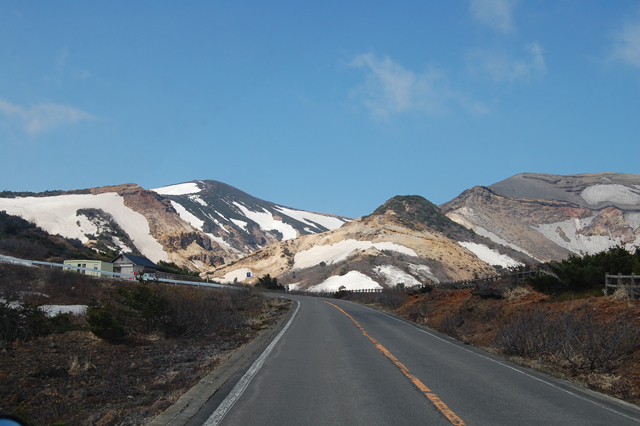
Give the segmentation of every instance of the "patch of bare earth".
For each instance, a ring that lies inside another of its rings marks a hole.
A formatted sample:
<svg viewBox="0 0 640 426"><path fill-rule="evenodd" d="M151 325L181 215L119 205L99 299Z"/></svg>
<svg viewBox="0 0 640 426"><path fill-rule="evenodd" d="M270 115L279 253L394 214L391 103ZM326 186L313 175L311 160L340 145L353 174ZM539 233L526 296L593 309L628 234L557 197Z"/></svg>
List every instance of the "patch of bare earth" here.
<svg viewBox="0 0 640 426"><path fill-rule="evenodd" d="M259 317L241 327L208 337L162 339L152 336L134 336L127 344L112 344L97 338L89 331L75 331L47 336L30 341L9 343L0 352L0 411L16 413L39 425L63 422L67 425L144 425L173 403L185 392L221 364L236 351L281 317L288 307L287 302L270 300Z"/></svg>
<svg viewBox="0 0 640 426"><path fill-rule="evenodd" d="M640 319L640 300L617 300L613 297L593 297L574 300L554 301L547 296L529 289L511 294L506 293L504 298L490 297L484 298L473 294L473 290L449 290L437 288L428 294L418 294L409 296L405 302L395 313L413 321L449 335L459 340L498 354L505 355L495 343L498 330L508 324L521 312L538 309L553 318L563 314L590 315L603 323L614 320L630 322ZM546 356L525 357L509 356L511 360L521 365L536 369L635 404L640 404L640 349L635 349L632 353L611 368L592 371L587 368L577 369L562 359Z"/></svg>

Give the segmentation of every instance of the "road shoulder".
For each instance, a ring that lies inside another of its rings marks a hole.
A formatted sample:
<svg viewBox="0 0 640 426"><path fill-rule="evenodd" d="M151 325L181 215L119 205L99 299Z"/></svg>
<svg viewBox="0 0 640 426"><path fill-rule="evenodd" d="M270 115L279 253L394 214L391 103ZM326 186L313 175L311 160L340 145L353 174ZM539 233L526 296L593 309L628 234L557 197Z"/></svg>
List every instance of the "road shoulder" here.
<svg viewBox="0 0 640 426"><path fill-rule="evenodd" d="M219 389L237 372L245 366L249 360L271 340L290 318L295 309L289 309L288 313L279 319L277 323L265 330L253 340L236 352L224 363L205 377L201 381L180 397L178 401L154 418L147 426L183 426L187 424Z"/></svg>

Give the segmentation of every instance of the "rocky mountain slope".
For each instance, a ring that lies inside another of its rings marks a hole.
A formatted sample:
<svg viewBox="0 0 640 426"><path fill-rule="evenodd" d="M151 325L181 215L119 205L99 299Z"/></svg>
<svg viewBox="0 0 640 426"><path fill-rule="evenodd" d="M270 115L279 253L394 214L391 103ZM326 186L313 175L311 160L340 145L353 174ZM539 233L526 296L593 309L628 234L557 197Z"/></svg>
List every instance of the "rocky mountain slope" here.
<svg viewBox="0 0 640 426"><path fill-rule="evenodd" d="M335 230L276 243L255 252L233 263L220 267L208 275L224 282L240 282L253 283L262 275L278 276L281 284L288 284L291 288L335 291L342 287L349 289L367 289L396 285L402 283L408 286L445 281L469 279L497 273L493 265L501 267L516 266L532 259L516 251L506 248L487 239L450 220L433 204L420 196L401 196L392 198L370 215L352 221Z"/></svg>
<svg viewBox="0 0 640 426"><path fill-rule="evenodd" d="M559 176L554 175L523 173L486 187L478 186L464 192L451 201L440 206L443 212L454 221L495 242L526 254L541 261L561 260L570 254L595 253L619 244L625 245L629 249L640 244L640 175L611 173L603 173Z"/></svg>
<svg viewBox="0 0 640 426"><path fill-rule="evenodd" d="M154 261L171 261L184 268L201 271L235 260L268 244L338 227L350 219L332 215L327 215L293 209L258 199L232 187L216 181L196 181L148 191L134 184L128 184L75 191L54 191L36 194L0 192L0 211L31 221L51 234L76 239L102 253L121 251L139 253Z"/></svg>

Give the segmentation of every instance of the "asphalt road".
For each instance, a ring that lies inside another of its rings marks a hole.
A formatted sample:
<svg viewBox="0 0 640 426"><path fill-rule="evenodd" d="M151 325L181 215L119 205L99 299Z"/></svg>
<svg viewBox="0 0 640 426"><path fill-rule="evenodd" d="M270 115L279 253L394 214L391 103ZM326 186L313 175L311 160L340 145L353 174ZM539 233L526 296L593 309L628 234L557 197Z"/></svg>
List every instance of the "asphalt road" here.
<svg viewBox="0 0 640 426"><path fill-rule="evenodd" d="M364 306L338 300L291 296L300 304L291 320L276 337L265 353L253 360L193 418L190 425L224 426L239 425L453 425L640 425L640 410L617 400L576 387L566 382L523 368L434 332Z"/></svg>

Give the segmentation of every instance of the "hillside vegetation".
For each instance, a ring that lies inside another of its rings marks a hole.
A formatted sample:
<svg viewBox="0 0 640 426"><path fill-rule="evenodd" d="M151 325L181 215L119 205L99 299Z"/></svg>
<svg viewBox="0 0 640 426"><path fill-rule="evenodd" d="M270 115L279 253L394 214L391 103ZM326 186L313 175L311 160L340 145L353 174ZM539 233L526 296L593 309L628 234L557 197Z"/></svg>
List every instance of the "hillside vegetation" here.
<svg viewBox="0 0 640 426"><path fill-rule="evenodd" d="M223 362L234 352L278 319L288 308L287 302L266 298L252 288L236 290L201 289L93 278L78 273L5 264L0 263L0 373L0 408L27 419L33 425L74 425L97 424L143 425L176 401L181 395ZM45 305L89 305L86 315L75 316L66 314L49 317L38 307Z"/></svg>

